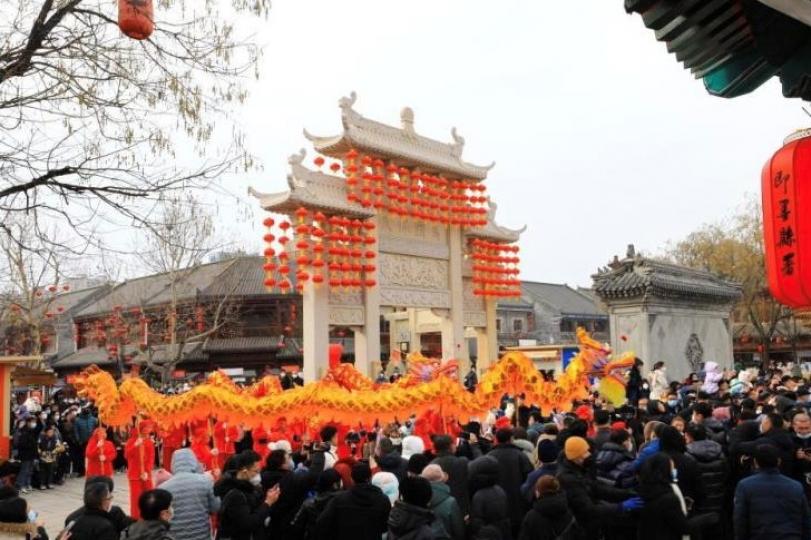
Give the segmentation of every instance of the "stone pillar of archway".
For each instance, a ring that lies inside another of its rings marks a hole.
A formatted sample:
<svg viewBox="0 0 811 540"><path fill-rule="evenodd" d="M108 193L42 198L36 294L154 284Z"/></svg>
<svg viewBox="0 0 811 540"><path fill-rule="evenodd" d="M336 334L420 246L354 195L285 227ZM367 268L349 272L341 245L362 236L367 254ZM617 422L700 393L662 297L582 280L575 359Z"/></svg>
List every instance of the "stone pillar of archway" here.
<svg viewBox="0 0 811 540"><path fill-rule="evenodd" d="M486 327L477 329L477 372L480 374L487 370L490 366L498 360L498 349L496 321L496 313L497 301L493 298L485 298L485 305Z"/></svg>
<svg viewBox="0 0 811 540"><path fill-rule="evenodd" d="M453 358L465 363L469 362L469 353L465 337L464 326L464 315L463 250L463 231L459 228L450 228L449 233L449 289L451 302L450 317L443 325L443 355L445 360Z"/></svg>
<svg viewBox="0 0 811 540"><path fill-rule="evenodd" d="M325 286L315 284L311 280L305 284L303 294L303 376L306 382L311 382L320 378L328 367L329 350L329 289Z"/></svg>

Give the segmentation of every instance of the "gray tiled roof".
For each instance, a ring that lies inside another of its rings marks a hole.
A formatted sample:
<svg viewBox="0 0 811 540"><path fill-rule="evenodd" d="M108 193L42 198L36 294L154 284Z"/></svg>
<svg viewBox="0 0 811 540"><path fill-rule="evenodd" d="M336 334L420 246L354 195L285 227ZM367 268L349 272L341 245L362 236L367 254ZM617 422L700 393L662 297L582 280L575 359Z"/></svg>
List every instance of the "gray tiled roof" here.
<svg viewBox="0 0 811 540"><path fill-rule="evenodd" d="M182 301L195 299L197 295L218 297L226 295L241 296L253 296L278 295L278 292L268 293L264 286L263 256L241 256L234 258L201 265L176 283L178 299ZM81 309L75 316L86 317L111 312L114 306L119 305L124 308L158 306L171 301L171 279L168 274L162 273L125 281L112 289L109 293ZM291 264L291 280L295 286L295 265Z"/></svg>
<svg viewBox="0 0 811 540"><path fill-rule="evenodd" d="M583 316L602 316L606 315L594 300L565 284L558 284L523 281L521 286L523 297L530 300L543 303L551 307L562 315Z"/></svg>
<svg viewBox="0 0 811 540"><path fill-rule="evenodd" d="M56 369L60 369L78 367L84 367L92 364L101 365L110 365L114 362L109 359L108 351L104 348L94 347L85 347L55 362L52 367Z"/></svg>
<svg viewBox="0 0 811 540"><path fill-rule="evenodd" d="M610 267L602 270L593 276L595 293L602 299L634 298L644 296L654 296L666 298L687 298L719 303L733 303L740 298L742 288L739 284L725 280L709 272L643 258L637 256L613 263Z"/></svg>

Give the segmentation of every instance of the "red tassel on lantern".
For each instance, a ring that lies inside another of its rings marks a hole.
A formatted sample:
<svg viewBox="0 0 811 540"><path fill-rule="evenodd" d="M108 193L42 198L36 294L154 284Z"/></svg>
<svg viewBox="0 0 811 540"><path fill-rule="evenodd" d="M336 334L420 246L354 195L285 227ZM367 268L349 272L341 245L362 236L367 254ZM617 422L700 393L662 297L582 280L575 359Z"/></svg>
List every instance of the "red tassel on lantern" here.
<svg viewBox="0 0 811 540"><path fill-rule="evenodd" d="M127 36L133 39L140 40L146 39L154 32L154 12L152 0L118 0L118 25L121 31Z"/></svg>

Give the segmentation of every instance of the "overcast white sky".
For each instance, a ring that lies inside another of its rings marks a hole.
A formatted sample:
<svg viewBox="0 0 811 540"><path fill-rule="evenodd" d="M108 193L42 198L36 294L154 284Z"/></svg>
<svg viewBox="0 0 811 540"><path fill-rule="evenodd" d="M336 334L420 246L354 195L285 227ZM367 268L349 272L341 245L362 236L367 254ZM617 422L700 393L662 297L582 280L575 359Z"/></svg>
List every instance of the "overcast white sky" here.
<svg viewBox="0 0 811 540"><path fill-rule="evenodd" d="M355 89L359 96L356 109L368 117L397 125L402 106L413 107L417 131L447 141L454 125L466 139L465 158L474 163L498 162L487 181L490 194L499 205L498 222L509 227L529 226L522 240L522 279L590 285L590 274L631 243L648 252L660 251L668 240L678 239L705 222L723 218L742 202L745 193L759 192L759 169L788 133L811 122L802 111L800 101L783 99L777 80L746 97L730 100L711 97L636 17L625 14L622 0L529 1L429 0L274 0L272 14L260 26L259 41L266 45L260 80L252 84L252 98L238 116L248 135L248 148L262 161L264 171L227 180L233 193L244 194L248 184L263 192L286 189L287 156L307 145L301 129L329 136L341 130L337 99ZM261 211L226 231L242 238L250 250L261 248Z"/></svg>

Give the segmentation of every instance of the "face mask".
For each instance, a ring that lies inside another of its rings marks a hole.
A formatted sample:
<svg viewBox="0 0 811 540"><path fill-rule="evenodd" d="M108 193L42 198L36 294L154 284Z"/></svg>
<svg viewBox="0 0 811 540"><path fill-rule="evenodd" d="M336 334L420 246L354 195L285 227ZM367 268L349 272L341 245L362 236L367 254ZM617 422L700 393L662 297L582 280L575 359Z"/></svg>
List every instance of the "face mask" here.
<svg viewBox="0 0 811 540"><path fill-rule="evenodd" d="M60 415L55 415L54 418L55 421L58 421L60 419Z"/></svg>
<svg viewBox="0 0 811 540"><path fill-rule="evenodd" d="M288 469L292 471L293 470L295 469L295 464L293 459L292 458L288 458L287 465Z"/></svg>
<svg viewBox="0 0 811 540"><path fill-rule="evenodd" d="M251 477L250 482L252 485L257 486L261 485L261 475L260 473L256 473L255 475Z"/></svg>
<svg viewBox="0 0 811 540"><path fill-rule="evenodd" d="M797 437L803 440L807 440L807 439L811 438L811 432L803 434L796 433Z"/></svg>
<svg viewBox="0 0 811 540"><path fill-rule="evenodd" d="M401 439L399 438L390 438L391 441L394 446L398 446L401 445Z"/></svg>
<svg viewBox="0 0 811 540"><path fill-rule="evenodd" d="M38 517L38 513L34 510L30 510L28 513L27 518L29 523L35 523Z"/></svg>
<svg viewBox="0 0 811 540"><path fill-rule="evenodd" d="M32 429L36 428L36 423L29 423L28 426L31 430Z"/></svg>
<svg viewBox="0 0 811 540"><path fill-rule="evenodd" d="M678 400L674 400L676 399L672 400L668 400L667 404L668 404L669 407L674 408L678 405Z"/></svg>
<svg viewBox="0 0 811 540"><path fill-rule="evenodd" d="M677 482L678 482L678 470L676 469L672 469L671 472L671 478L674 483Z"/></svg>
<svg viewBox="0 0 811 540"><path fill-rule="evenodd" d="M760 424L759 427L759 431L761 434L766 432L766 430L764 430L764 428L763 424Z"/></svg>

